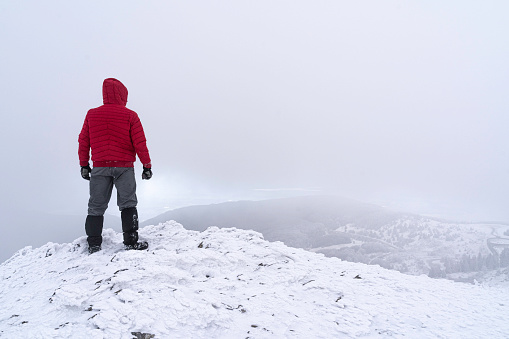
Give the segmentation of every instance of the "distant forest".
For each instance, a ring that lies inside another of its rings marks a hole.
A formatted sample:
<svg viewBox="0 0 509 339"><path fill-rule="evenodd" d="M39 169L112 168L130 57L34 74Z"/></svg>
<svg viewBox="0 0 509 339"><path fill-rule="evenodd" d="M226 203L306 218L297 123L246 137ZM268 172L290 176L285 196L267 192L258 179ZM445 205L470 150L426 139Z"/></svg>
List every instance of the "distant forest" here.
<svg viewBox="0 0 509 339"><path fill-rule="evenodd" d="M462 272L466 273L471 272L477 272L509 267L509 249L504 249L498 258L494 254L483 255L479 254L476 256L470 255L463 255L460 261L455 260L448 257L442 258L441 262L444 266L436 264L431 265L429 275L431 277L436 277L445 278L447 274L457 273Z"/></svg>

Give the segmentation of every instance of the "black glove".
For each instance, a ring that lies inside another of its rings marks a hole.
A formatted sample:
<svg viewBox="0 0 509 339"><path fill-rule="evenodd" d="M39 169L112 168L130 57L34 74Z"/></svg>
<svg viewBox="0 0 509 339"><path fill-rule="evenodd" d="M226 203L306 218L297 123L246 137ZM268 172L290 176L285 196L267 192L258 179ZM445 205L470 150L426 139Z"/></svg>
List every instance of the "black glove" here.
<svg viewBox="0 0 509 339"><path fill-rule="evenodd" d="M90 174L92 170L89 165L85 166L81 166L81 174L82 178L86 180L90 180Z"/></svg>
<svg viewBox="0 0 509 339"><path fill-rule="evenodd" d="M151 168L149 168L143 167L142 179L147 180L151 179L152 175L152 173Z"/></svg>

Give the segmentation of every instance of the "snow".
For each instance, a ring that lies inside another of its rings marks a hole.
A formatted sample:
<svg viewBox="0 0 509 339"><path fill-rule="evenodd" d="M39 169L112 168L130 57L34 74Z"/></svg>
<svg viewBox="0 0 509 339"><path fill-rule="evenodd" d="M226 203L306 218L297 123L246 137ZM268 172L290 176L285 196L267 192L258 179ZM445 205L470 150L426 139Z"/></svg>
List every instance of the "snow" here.
<svg viewBox="0 0 509 339"><path fill-rule="evenodd" d="M203 231L209 226L232 227L260 232L269 241L282 241L289 246L296 247L349 261L371 264L377 264L383 267L414 275L426 274L432 277L440 277L472 283L476 281L485 285L499 269L507 267L507 260L499 261L494 257L501 255L503 247L497 247L497 254L490 246L493 238L509 238L508 224L456 222L388 210L379 206L362 203L333 196L318 195L256 201L241 201L199 206L192 206L167 212L155 218L143 222L144 225L151 225L170 220L175 220L181 223L188 229Z"/></svg>
<svg viewBox="0 0 509 339"><path fill-rule="evenodd" d="M203 232L189 231L174 221L140 229L140 238L151 243L148 251L123 251L121 235L108 228L104 233L103 251L88 256L85 236L67 244L50 243L37 249L24 248L0 266L0 338L132 338L143 333L152 334L156 338L356 338L360 337L429 338L506 338L509 331L509 293L504 289L408 275L374 266L347 262L287 246L280 242L265 242L260 233L232 228L209 228Z"/></svg>

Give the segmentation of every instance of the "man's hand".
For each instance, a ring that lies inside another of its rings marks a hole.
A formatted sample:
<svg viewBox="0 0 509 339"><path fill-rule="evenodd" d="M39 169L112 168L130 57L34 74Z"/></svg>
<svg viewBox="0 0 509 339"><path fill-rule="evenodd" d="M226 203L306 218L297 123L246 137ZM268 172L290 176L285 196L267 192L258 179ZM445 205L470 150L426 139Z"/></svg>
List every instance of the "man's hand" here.
<svg viewBox="0 0 509 339"><path fill-rule="evenodd" d="M143 167L142 179L147 180L151 179L152 175L152 173L151 168L149 168Z"/></svg>
<svg viewBox="0 0 509 339"><path fill-rule="evenodd" d="M82 178L86 180L90 180L90 174L92 169L91 169L89 165L85 166L81 166L81 174Z"/></svg>

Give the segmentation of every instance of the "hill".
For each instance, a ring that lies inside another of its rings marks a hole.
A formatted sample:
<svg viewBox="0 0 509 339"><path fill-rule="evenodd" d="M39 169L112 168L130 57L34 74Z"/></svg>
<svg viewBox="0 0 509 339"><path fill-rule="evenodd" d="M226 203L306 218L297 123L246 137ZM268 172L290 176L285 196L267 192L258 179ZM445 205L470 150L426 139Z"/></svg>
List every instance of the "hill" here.
<svg viewBox="0 0 509 339"><path fill-rule="evenodd" d="M434 277L440 277L469 282L485 280L485 276L491 276L496 271L509 266L509 249L504 253L494 253L486 246L489 238L509 238L509 225L490 223L475 223L455 222L420 216L415 214L396 212L379 206L331 196L309 196L259 201L249 201L231 202L212 205L187 207L167 212L155 218L148 220L143 224L154 224L174 219L188 229L202 231L211 226L251 229L262 233L268 241L283 241L288 246L297 247L350 261L376 265L406 273L417 275L424 274Z"/></svg>
<svg viewBox="0 0 509 339"><path fill-rule="evenodd" d="M49 243L37 249L24 248L0 266L0 337L11 338L339 338L378 337L445 338L474 337L505 338L509 330L509 296L506 290L433 279L423 276L412 276L374 266L347 262L264 240L259 233L231 228L210 228L202 232L189 231L173 221L140 229L140 237L151 243L148 251L122 251L122 235L105 229L103 250L92 255L87 254L85 236L66 244Z"/></svg>
<svg viewBox="0 0 509 339"><path fill-rule="evenodd" d="M353 223L361 224L368 228L376 229L398 218L399 214L375 205L337 197L327 196L306 196L258 201L246 201L228 202L216 204L185 207L164 213L154 218L144 221L142 225L156 224L170 220L174 220L182 224L188 229L202 231L210 226L227 227L234 227L244 229L252 229L262 233L268 241L283 241L289 246L304 248L315 248L332 235L327 230L334 230L341 226Z"/></svg>

